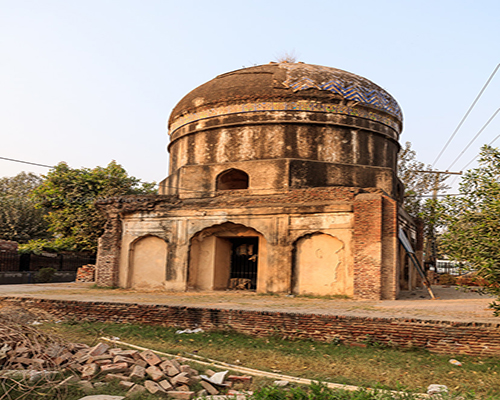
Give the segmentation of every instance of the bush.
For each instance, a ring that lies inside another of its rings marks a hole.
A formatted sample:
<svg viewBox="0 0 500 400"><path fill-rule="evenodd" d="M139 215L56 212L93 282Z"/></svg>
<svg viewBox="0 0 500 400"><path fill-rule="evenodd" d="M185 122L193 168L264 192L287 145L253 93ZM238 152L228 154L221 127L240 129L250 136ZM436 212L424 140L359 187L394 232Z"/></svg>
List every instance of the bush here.
<svg viewBox="0 0 500 400"><path fill-rule="evenodd" d="M481 277L475 272L470 272L470 273L460 276L456 278L456 284L462 286L480 286L485 287L490 286L490 283L485 279Z"/></svg>
<svg viewBox="0 0 500 400"><path fill-rule="evenodd" d="M442 285L455 285L456 283L456 277L453 276L445 273L446 274L441 274L439 277L439 284Z"/></svg>
<svg viewBox="0 0 500 400"><path fill-rule="evenodd" d="M32 240L25 244L20 244L18 250L19 254L35 254L39 255L46 252L58 253L62 251L76 251L76 246L74 242L71 238L58 238L54 239L44 239Z"/></svg>
<svg viewBox="0 0 500 400"><path fill-rule="evenodd" d="M52 282L53 279L57 270L51 267L44 267L46 268L41 268L35 275L35 281L38 283L48 283Z"/></svg>

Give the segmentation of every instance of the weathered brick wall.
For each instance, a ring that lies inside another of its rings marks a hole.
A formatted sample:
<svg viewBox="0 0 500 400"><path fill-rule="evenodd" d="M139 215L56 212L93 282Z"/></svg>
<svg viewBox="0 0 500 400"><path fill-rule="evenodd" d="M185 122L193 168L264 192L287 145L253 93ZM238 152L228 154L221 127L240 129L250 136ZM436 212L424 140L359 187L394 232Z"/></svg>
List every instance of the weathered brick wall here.
<svg viewBox="0 0 500 400"><path fill-rule="evenodd" d="M275 216L280 213L284 216L292 214L313 213L323 213L325 206L336 204L354 212L354 227L351 246L351 238L346 242L353 254L354 266L349 258L349 268L353 270L354 288L354 297L362 299L396 299L398 286L396 270L398 264L397 241L397 202L386 195L380 189L366 189L343 187L322 187L318 188L295 189L273 194L257 195L234 193L227 191L212 198L191 199L187 201L170 196L127 196L103 200L96 203L97 207L107 214L108 219L105 231L99 242L96 272L96 283L101 286L112 286L125 285L125 278L122 274L118 282L119 271L125 271L130 262L127 258L127 248L121 249L122 239L122 219L131 214L140 213L146 224L156 224L157 229L176 232L173 236L187 236L182 240L189 240L187 231L175 227L173 215L178 219L188 220L192 218L194 222L204 220L201 216L193 217L200 209L209 214L207 219L224 214L225 221L232 221L232 217L241 220L241 207L245 208L250 216L256 211L262 213L266 211ZM169 263L167 267L170 276L182 276L188 266L187 247L177 247L176 240L169 240ZM290 234L285 231L280 232L276 239L270 232L265 233L269 246L269 254L274 250L277 242L285 243ZM284 271L290 267L289 258L283 256L281 261L274 260L277 271ZM279 285L269 286L278 292L285 291L290 280L284 276ZM169 284L175 285L176 290L182 290L184 283L180 281ZM280 280L280 276L276 275L267 280ZM123 239L124 247L128 246L127 239ZM139 234L144 232L141 227Z"/></svg>
<svg viewBox="0 0 500 400"><path fill-rule="evenodd" d="M397 294L396 272L398 251L397 231L398 223L398 206L396 201L380 193L362 193L357 195L353 204L354 218L353 244L354 248L354 292L355 298L370 299L395 299Z"/></svg>
<svg viewBox="0 0 500 400"><path fill-rule="evenodd" d="M398 205L396 201L384 195L382 201L383 210L382 211L382 270L382 295L381 299L396 299L398 292L398 284L396 271L398 264L398 248L399 244L397 235L398 233Z"/></svg>
<svg viewBox="0 0 500 400"><path fill-rule="evenodd" d="M382 213L383 209L382 196L379 194L358 194L353 204L354 216L354 230L353 234L354 246L354 298L373 299L382 299L382 283L381 279L382 271Z"/></svg>
<svg viewBox="0 0 500 400"><path fill-rule="evenodd" d="M491 356L500 356L500 324L465 323L453 322L425 321L414 319L395 319L339 316L329 315L203 308L159 305L52 300L15 297L5 297L0 300L0 306L13 305L42 309L59 318L74 318L81 321L85 320L122 323L136 323L174 327L190 328L199 327L205 330L219 330L230 329L243 333L256 336L278 335L289 338L311 339L328 342L339 340L344 344L361 343L366 340L399 347L418 347L437 353Z"/></svg>
<svg viewBox="0 0 500 400"><path fill-rule="evenodd" d="M118 285L119 262L121 247L122 223L120 216L117 213L109 216L106 225L104 234L99 238L98 245L98 251L96 263L96 269L95 278L97 285L107 287L113 287Z"/></svg>

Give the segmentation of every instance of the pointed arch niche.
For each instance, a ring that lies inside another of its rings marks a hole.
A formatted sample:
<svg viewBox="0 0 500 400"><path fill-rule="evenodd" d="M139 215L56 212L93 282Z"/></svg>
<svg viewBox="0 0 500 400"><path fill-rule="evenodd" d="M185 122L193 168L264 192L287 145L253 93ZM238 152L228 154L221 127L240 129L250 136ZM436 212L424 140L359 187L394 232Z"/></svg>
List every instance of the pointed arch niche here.
<svg viewBox="0 0 500 400"><path fill-rule="evenodd" d="M353 277L344 259L344 243L337 238L330 235L318 232L319 233L310 234L303 236L296 241L294 245L294 259L292 273L292 293L297 294L332 295L344 295L351 296L353 293Z"/></svg>
<svg viewBox="0 0 500 400"><path fill-rule="evenodd" d="M168 245L166 241L156 236L149 235L138 238L132 243L129 252L129 269L127 286L130 288L162 288L166 277L167 256L168 252Z"/></svg>

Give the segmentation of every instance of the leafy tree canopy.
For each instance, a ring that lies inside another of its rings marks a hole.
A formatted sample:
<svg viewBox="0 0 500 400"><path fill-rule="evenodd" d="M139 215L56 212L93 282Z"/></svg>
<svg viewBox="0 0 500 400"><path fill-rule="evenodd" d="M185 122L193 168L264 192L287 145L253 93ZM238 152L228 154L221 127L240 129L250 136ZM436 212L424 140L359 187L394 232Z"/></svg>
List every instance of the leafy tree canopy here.
<svg viewBox="0 0 500 400"><path fill-rule="evenodd" d="M16 241L20 243L25 243L32 239L42 238L47 236L47 225L44 219L45 210L42 208L36 208L35 202L30 198L30 194L40 185L43 179L39 176L32 173L21 172L17 176L0 178L0 239Z"/></svg>
<svg viewBox="0 0 500 400"><path fill-rule="evenodd" d="M500 150L489 146L483 146L480 153L479 166L466 172L460 185L459 192L460 196L447 198L445 203L446 209L444 214L447 224L447 230L442 237L442 245L447 254L456 260L467 262L478 275L488 281L490 285L484 290L500 298ZM496 316L500 314L500 304L495 302L490 305L495 311Z"/></svg>
<svg viewBox="0 0 500 400"><path fill-rule="evenodd" d="M94 201L101 198L125 195L154 193L154 183L141 183L139 179L128 175L122 166L113 161L105 167L73 169L65 163L60 163L46 175L43 183L34 190L33 195L39 206L45 208L49 211L46 217L50 230L56 238L62 238L73 241L73 250L86 251L96 251L98 238L103 232L106 219L94 206Z"/></svg>

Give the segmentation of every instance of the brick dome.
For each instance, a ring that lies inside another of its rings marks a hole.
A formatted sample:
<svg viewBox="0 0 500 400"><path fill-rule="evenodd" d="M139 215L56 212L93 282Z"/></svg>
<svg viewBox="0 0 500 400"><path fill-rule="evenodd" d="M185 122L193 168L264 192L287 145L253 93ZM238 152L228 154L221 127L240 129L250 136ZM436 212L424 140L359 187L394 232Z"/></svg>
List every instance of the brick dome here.
<svg viewBox="0 0 500 400"><path fill-rule="evenodd" d="M386 91L366 78L336 68L300 63L272 63L241 69L220 75L190 92L176 105L171 114L168 125L171 134L179 128L189 123L213 117L248 112L291 110L325 113L344 114L374 120L390 126L399 134L402 128L402 112L396 100Z"/></svg>
<svg viewBox="0 0 500 400"><path fill-rule="evenodd" d="M180 189L185 197L208 196L218 191L243 186L249 190L274 192L291 188L337 186L371 188L379 188L394 196L398 193L396 173L397 156L402 125L402 115L398 103L385 90L366 79L348 72L333 68L301 63L270 63L223 74L191 91L174 107L169 122L169 175L163 183L162 193L177 193ZM231 185L224 183L229 178Z"/></svg>

